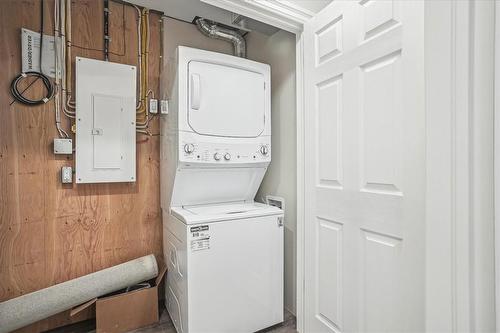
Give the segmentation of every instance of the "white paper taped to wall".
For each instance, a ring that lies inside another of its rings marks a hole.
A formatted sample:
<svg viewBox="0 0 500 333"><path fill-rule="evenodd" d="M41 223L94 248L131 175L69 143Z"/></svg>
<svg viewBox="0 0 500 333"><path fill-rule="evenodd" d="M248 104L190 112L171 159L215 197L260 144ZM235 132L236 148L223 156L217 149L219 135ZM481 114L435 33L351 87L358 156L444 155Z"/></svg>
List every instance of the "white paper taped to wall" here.
<svg viewBox="0 0 500 333"><path fill-rule="evenodd" d="M40 34L41 33L22 28L21 34L22 56L22 72L35 71L40 71ZM55 37L43 34L42 66L42 73L53 78L55 77L55 61L54 38Z"/></svg>

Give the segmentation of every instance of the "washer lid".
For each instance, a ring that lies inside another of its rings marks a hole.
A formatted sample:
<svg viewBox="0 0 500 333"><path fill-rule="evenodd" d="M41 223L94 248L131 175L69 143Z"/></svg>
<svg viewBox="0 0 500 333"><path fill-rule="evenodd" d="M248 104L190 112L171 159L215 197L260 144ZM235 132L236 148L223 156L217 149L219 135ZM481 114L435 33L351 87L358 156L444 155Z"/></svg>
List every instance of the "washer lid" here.
<svg viewBox="0 0 500 333"><path fill-rule="evenodd" d="M229 220L248 218L261 216L276 215L282 215L283 211L276 207L256 202L238 202L236 203L229 203L176 207L171 207L172 214L187 224L195 224Z"/></svg>
<svg viewBox="0 0 500 333"><path fill-rule="evenodd" d="M265 78L263 74L244 69L221 64L197 61L190 61L189 65L188 92L189 96L188 123L194 132L204 135L230 137L258 137L265 130L265 120L266 97L265 90Z"/></svg>

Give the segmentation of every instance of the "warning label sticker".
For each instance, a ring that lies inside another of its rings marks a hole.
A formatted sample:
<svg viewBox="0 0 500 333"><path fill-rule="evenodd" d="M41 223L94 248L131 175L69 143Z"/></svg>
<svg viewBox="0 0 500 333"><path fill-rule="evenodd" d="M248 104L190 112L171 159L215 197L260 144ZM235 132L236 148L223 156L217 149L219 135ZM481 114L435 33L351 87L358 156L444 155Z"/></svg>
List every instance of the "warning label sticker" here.
<svg viewBox="0 0 500 333"><path fill-rule="evenodd" d="M210 237L209 226L207 225L203 225L205 226L201 226L191 227L190 229L192 236L191 242L190 243L191 247L191 251L193 252L205 250L209 250L210 248Z"/></svg>
<svg viewBox="0 0 500 333"><path fill-rule="evenodd" d="M21 31L22 72L33 71L40 71L40 52L42 52L42 58L41 71L45 74L51 77L55 78L55 41L53 36L43 34L43 44L41 42L40 34L41 33L22 28ZM60 43L60 39L58 37L56 42ZM41 43L42 45L42 50L40 50Z"/></svg>
<svg viewBox="0 0 500 333"><path fill-rule="evenodd" d="M210 249L210 237L204 237L206 238L195 239L191 240L191 249L193 252L197 251L206 250Z"/></svg>

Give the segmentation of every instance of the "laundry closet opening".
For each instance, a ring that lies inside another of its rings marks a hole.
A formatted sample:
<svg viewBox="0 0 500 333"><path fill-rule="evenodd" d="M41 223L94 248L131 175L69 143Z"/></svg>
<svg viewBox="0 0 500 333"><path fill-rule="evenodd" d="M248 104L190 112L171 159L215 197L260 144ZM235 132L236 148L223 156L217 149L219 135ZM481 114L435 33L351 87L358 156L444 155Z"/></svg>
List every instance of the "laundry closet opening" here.
<svg viewBox="0 0 500 333"><path fill-rule="evenodd" d="M296 36L289 32L218 9L222 14L217 21L230 27L239 26L246 42L246 59L270 66L270 87L264 87L270 90L271 142L272 158L259 187L259 176L248 177L244 168L236 168L223 176L216 170L205 170L210 174L206 177L192 170L197 162L217 158L211 150L204 152L197 146L191 155L194 161L186 170L179 171L176 176L171 175L186 191L173 190L181 207L172 208L172 215L188 224L203 221L221 221L228 218L238 221L244 218L262 214L262 206L248 207L247 203L237 202L226 203L236 197L246 198L248 188L258 187L255 198L248 198L261 203L279 205L284 210L283 227L284 278L283 301L285 316L296 315L296 192L297 188L296 99L295 53L296 47ZM192 60L185 71L189 74L187 95L189 107L187 131L203 135L208 139L241 136L241 143L246 138L259 136L265 130L262 125L263 110L259 109L259 97L252 93L252 84L259 84L259 75L249 72L235 81L231 81L235 76L223 66L210 64L204 67L204 62ZM168 17L163 17L163 57L161 71L161 99L173 100L179 81L179 46L230 55L234 55L234 45L228 41L208 37L200 31L199 26L190 21L190 17L204 16L201 12L194 11L185 21ZM169 231L164 231L164 249L166 259L170 256L170 247L175 248L181 244L168 244ZM192 100L193 94L191 86L201 84L201 103ZM166 164L172 153L176 149L161 147L161 158ZM259 243L259 235L251 233L245 234L243 225L240 233L237 228L235 237L255 237L255 244ZM221 94L219 100L204 102L202 97L214 93ZM205 196L218 197L214 205L206 206ZM258 160L262 155L259 151L247 155L252 162ZM175 171L169 166L161 169L161 177ZM165 134L169 125L169 116L161 119ZM169 204L162 199L162 208L164 223L168 212L165 206ZM232 160L243 160L245 156L239 154L231 156ZM162 179L162 191L169 187L168 180ZM250 112L258 117L240 120ZM162 142L178 139L162 137ZM191 185L195 178L199 179L199 185ZM184 237L176 233L172 240ZM174 207L177 199L169 198ZM260 272L248 272L247 274L256 274ZM245 192L239 195L240 188ZM174 322L182 319L172 318ZM180 300L178 307L183 308ZM246 258L240 258L244 264ZM176 303L178 297L173 294Z"/></svg>

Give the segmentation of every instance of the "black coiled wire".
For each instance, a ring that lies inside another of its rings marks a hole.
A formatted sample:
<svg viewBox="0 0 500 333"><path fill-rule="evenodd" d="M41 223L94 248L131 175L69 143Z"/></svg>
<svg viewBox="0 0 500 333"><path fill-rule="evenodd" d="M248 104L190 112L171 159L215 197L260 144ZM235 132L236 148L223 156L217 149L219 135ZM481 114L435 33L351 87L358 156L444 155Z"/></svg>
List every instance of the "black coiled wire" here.
<svg viewBox="0 0 500 333"><path fill-rule="evenodd" d="M43 42L44 14L44 0L41 0L40 11L40 60L39 58L40 65L40 72L34 71L29 71L25 73L22 73L15 77L11 83L10 87L10 91L15 100L23 104L32 106L45 104L53 97L55 92L53 84L49 77L42 73L42 64ZM47 93L45 97L35 100L29 99L22 94L38 80L41 79L46 89ZM24 90L20 92L18 86L20 82L24 79L30 77L36 77Z"/></svg>
<svg viewBox="0 0 500 333"><path fill-rule="evenodd" d="M19 74L11 83L10 91L15 100L23 104L32 106L46 104L54 95L54 87L49 77L42 73L34 71L30 71L28 72ZM20 82L24 79L29 77L37 77L30 85L36 81L41 79L46 89L47 93L45 97L39 99L33 100L21 95L29 86L20 93L18 86Z"/></svg>

